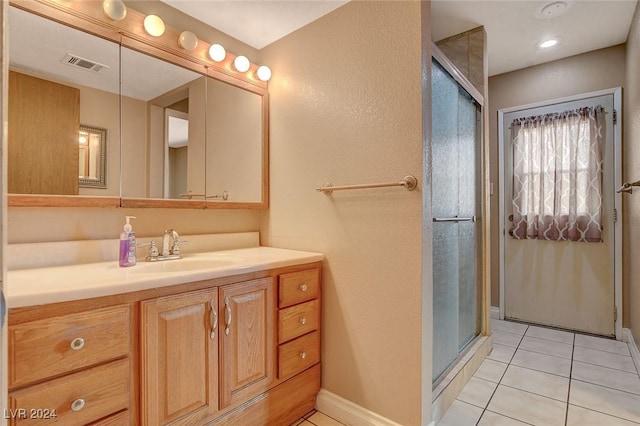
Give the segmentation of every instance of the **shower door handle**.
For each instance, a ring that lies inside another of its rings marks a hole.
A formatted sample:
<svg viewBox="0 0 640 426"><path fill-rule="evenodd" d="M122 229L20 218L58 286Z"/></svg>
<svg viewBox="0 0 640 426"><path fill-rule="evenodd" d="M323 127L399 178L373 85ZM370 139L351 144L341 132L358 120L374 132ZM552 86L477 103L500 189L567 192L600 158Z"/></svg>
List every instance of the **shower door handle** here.
<svg viewBox="0 0 640 426"><path fill-rule="evenodd" d="M476 216L472 216L470 217L463 217L443 218L438 218L434 217L432 222L476 222L477 220Z"/></svg>

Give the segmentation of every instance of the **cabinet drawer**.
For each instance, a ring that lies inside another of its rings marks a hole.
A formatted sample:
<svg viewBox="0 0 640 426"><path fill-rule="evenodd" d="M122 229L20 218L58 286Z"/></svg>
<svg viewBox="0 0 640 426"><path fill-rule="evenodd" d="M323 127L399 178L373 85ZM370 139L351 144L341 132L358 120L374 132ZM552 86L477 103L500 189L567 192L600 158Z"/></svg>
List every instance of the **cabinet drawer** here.
<svg viewBox="0 0 640 426"><path fill-rule="evenodd" d="M279 307L285 307L289 306L317 298L319 291L319 269L311 269L279 275Z"/></svg>
<svg viewBox="0 0 640 426"><path fill-rule="evenodd" d="M319 332L315 331L299 338L279 346L278 354L279 356L279 378L282 379L292 376L302 371L319 362L320 358L320 339Z"/></svg>
<svg viewBox="0 0 640 426"><path fill-rule="evenodd" d="M11 425L46 425L55 423L67 426L82 425L95 421L122 410L128 408L130 398L129 391L129 363L127 358L36 385L9 393L10 412L8 416ZM31 409L37 409L51 413L55 410L56 417L48 419L30 416ZM21 409L25 410L26 415L21 415Z"/></svg>
<svg viewBox="0 0 640 426"><path fill-rule="evenodd" d="M279 343L285 342L314 330L318 330L319 320L319 300L313 300L308 302L286 308L279 311Z"/></svg>
<svg viewBox="0 0 640 426"><path fill-rule="evenodd" d="M122 426L135 424L131 420L130 412L126 410L113 415L90 424L93 426Z"/></svg>
<svg viewBox="0 0 640 426"><path fill-rule="evenodd" d="M29 322L9 327L9 387L13 388L84 367L93 365L126 355L130 350L130 311L128 305L124 305Z"/></svg>

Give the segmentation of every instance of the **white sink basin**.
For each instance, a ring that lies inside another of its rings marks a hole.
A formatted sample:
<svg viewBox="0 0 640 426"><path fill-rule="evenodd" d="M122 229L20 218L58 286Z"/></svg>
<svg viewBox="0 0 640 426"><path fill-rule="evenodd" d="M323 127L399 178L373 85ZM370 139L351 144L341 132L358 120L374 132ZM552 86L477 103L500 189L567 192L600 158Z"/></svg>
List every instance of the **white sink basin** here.
<svg viewBox="0 0 640 426"><path fill-rule="evenodd" d="M208 254L207 255L186 257L180 259L151 262L142 261L137 263L137 265L131 268L131 272L140 273L160 273L183 272L223 268L241 264L245 260L239 256L224 255Z"/></svg>

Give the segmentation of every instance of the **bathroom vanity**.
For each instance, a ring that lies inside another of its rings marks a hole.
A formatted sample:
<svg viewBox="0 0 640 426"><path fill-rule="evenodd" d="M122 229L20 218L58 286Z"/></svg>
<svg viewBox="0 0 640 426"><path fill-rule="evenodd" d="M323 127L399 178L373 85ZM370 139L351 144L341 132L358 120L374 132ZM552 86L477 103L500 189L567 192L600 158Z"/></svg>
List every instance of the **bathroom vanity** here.
<svg viewBox="0 0 640 426"><path fill-rule="evenodd" d="M9 271L9 423L21 425L59 423L67 425L144 425L187 424L288 425L312 409L320 386L320 344L321 254L263 247L249 247L185 255L184 259L154 263L142 263L130 268L119 268L115 261Z"/></svg>

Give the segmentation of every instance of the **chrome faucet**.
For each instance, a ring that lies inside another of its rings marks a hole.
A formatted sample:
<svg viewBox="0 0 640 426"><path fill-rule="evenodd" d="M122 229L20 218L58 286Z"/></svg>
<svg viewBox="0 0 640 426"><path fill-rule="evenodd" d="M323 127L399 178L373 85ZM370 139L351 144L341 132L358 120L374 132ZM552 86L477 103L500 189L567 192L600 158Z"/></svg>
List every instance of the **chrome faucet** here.
<svg viewBox="0 0 640 426"><path fill-rule="evenodd" d="M180 254L179 243L179 235L174 229L164 230L164 233L162 243L162 256L178 255Z"/></svg>
<svg viewBox="0 0 640 426"><path fill-rule="evenodd" d="M180 243L187 243L187 241L181 241L177 232L173 229L169 229L164 231L162 238L162 251L159 250L155 241L139 245L139 247L143 247L150 246L149 253L146 260L151 262L158 261L178 259L181 259Z"/></svg>

